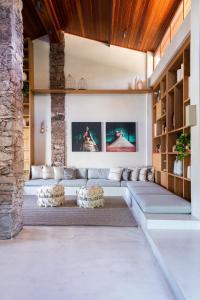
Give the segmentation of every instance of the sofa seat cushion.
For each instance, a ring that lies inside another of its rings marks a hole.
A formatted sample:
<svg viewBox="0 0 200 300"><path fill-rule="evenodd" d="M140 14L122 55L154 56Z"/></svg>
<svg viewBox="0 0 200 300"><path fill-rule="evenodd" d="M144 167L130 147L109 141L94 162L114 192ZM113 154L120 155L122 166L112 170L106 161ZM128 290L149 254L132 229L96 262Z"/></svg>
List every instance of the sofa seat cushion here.
<svg viewBox="0 0 200 300"><path fill-rule="evenodd" d="M128 188L141 187L147 188L152 187L158 186L157 184L153 182L143 181L128 181L127 184Z"/></svg>
<svg viewBox="0 0 200 300"><path fill-rule="evenodd" d="M65 179L67 180L62 180L58 183L64 186L65 187L80 187L86 185L87 181L86 179L75 179L69 180Z"/></svg>
<svg viewBox="0 0 200 300"><path fill-rule="evenodd" d="M134 197L138 204L145 213L149 213L170 214L190 214L191 212L191 206L189 202L180 197L173 194L165 195L156 195L138 194Z"/></svg>
<svg viewBox="0 0 200 300"><path fill-rule="evenodd" d="M89 179L87 183L87 186L100 185L98 186L107 187L120 187L120 181L111 180L105 179Z"/></svg>
<svg viewBox="0 0 200 300"><path fill-rule="evenodd" d="M25 186L39 186L54 185L59 183L59 180L53 179L30 179L32 180L25 181Z"/></svg>
<svg viewBox="0 0 200 300"><path fill-rule="evenodd" d="M139 194L140 195L144 194L151 195L174 195L171 192L166 189L159 186L156 186L154 187L145 188L141 187L137 187L131 188L131 191L130 189L132 195L134 196Z"/></svg>
<svg viewBox="0 0 200 300"><path fill-rule="evenodd" d="M128 181L124 180L122 180L121 183L121 187L127 187L127 185Z"/></svg>

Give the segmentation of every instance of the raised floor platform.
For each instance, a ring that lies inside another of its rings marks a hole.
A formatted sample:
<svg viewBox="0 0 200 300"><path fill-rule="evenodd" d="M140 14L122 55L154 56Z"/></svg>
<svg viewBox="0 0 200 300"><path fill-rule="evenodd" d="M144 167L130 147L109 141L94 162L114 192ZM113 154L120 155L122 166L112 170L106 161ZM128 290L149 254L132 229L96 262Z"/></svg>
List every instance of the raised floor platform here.
<svg viewBox="0 0 200 300"><path fill-rule="evenodd" d="M149 230L146 232L146 236L150 244L154 254L163 272L163 273L175 295L176 299L181 300L200 300L200 257L199 252L200 246L200 236L199 232L191 230Z"/></svg>

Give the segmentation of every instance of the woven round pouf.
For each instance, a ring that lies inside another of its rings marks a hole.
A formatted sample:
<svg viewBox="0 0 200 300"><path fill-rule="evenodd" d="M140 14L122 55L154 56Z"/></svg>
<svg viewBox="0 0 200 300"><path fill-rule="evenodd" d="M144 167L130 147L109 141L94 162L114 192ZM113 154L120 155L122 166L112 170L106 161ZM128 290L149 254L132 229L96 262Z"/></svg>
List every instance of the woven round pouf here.
<svg viewBox="0 0 200 300"><path fill-rule="evenodd" d="M103 197L104 193L103 188L99 186L95 186L87 187L83 186L85 187L81 187L80 189L77 193L77 204L79 207L86 208L94 208L103 207L104 205L104 199Z"/></svg>
<svg viewBox="0 0 200 300"><path fill-rule="evenodd" d="M44 207L54 207L62 205L64 201L64 186L60 185L52 185L50 186L43 186L39 189L38 194L38 200L37 202L39 206Z"/></svg>

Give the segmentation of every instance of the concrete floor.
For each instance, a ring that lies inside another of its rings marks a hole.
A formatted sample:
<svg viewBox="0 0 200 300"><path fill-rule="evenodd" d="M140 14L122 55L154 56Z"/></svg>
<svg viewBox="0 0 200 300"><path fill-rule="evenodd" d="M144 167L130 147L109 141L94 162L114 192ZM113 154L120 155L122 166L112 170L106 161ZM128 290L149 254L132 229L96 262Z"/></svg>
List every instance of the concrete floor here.
<svg viewBox="0 0 200 300"><path fill-rule="evenodd" d="M111 300L166 300L173 299L170 291L154 258L141 230L137 228L93 227L25 227L23 231L13 240L9 241L0 241L0 300L53 300Z"/></svg>
<svg viewBox="0 0 200 300"><path fill-rule="evenodd" d="M184 298L190 300L200 300L200 234L199 230L152 230L148 232L161 255L171 275L171 280L174 280L178 286Z"/></svg>

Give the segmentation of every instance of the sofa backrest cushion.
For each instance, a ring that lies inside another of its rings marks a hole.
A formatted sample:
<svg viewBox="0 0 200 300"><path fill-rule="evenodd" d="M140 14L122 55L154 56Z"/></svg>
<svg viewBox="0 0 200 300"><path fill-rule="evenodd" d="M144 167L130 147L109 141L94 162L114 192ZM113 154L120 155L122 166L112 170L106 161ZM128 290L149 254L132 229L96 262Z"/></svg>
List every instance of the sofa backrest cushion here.
<svg viewBox="0 0 200 300"><path fill-rule="evenodd" d="M139 176L139 181L147 181L147 167L143 167L140 169Z"/></svg>
<svg viewBox="0 0 200 300"><path fill-rule="evenodd" d="M43 179L54 179L54 171L53 167L49 166L44 166L42 170L43 174Z"/></svg>
<svg viewBox="0 0 200 300"><path fill-rule="evenodd" d="M62 180L64 177L64 167L60 166L58 166L54 167L56 166L53 167L54 171L54 178L57 180Z"/></svg>
<svg viewBox="0 0 200 300"><path fill-rule="evenodd" d="M74 168L64 168L64 179L67 180L72 180L76 179L76 169Z"/></svg>
<svg viewBox="0 0 200 300"><path fill-rule="evenodd" d="M88 171L88 179L108 179L109 169L107 168L89 168Z"/></svg>
<svg viewBox="0 0 200 300"><path fill-rule="evenodd" d="M139 167L134 167L136 168L132 168L131 171L130 180L133 181L137 181L139 179L139 175L140 169Z"/></svg>
<svg viewBox="0 0 200 300"><path fill-rule="evenodd" d="M153 167L148 167L147 170L147 180L151 182L154 182L155 178L155 171Z"/></svg>
<svg viewBox="0 0 200 300"><path fill-rule="evenodd" d="M111 180L120 181L121 179L123 168L110 168L108 176L108 179Z"/></svg>
<svg viewBox="0 0 200 300"><path fill-rule="evenodd" d="M122 173L122 180L124 181L128 181L130 178L131 173L131 169L125 168Z"/></svg>
<svg viewBox="0 0 200 300"><path fill-rule="evenodd" d="M79 168L77 169L76 170L76 178L79 179L87 179L88 169L86 168Z"/></svg>
<svg viewBox="0 0 200 300"><path fill-rule="evenodd" d="M31 165L31 178L34 179L42 179L43 177L43 165L36 165L38 166L33 165L32 167Z"/></svg>

